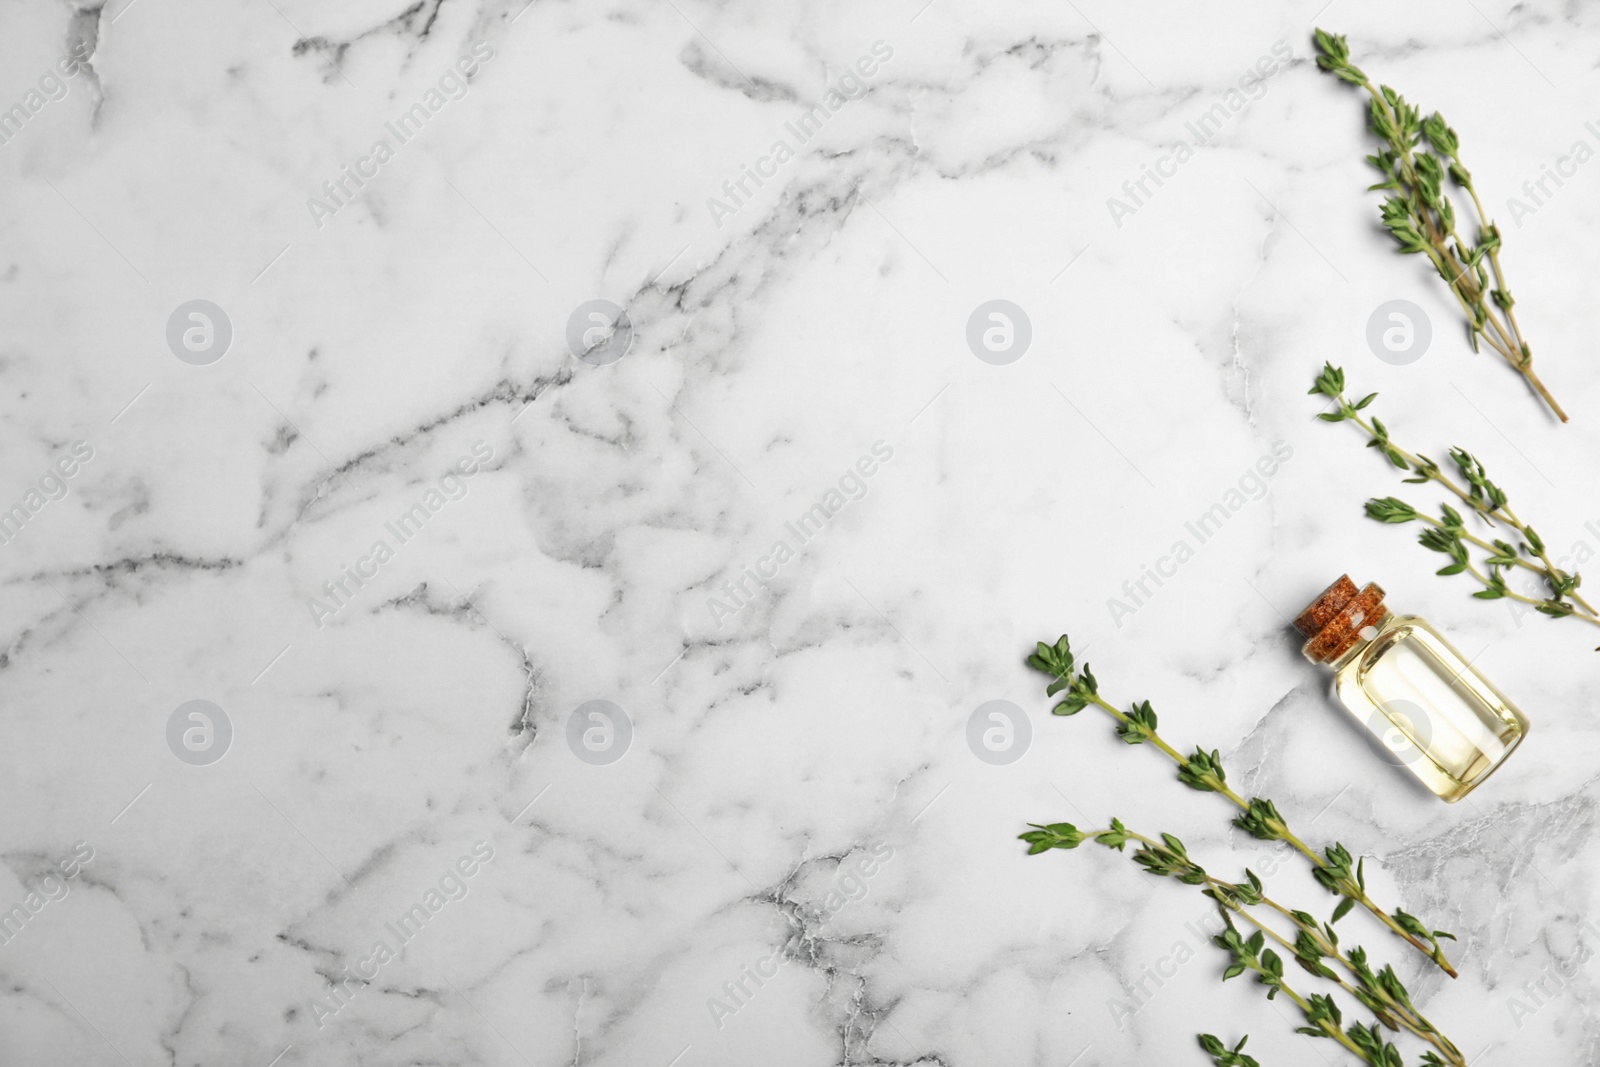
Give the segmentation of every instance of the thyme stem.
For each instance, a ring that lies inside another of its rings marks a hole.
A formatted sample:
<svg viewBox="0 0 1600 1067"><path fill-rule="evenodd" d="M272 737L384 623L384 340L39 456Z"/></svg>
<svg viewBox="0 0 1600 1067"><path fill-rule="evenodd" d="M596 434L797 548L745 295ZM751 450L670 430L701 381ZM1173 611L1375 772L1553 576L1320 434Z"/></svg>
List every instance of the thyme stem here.
<svg viewBox="0 0 1600 1067"><path fill-rule="evenodd" d="M1290 909L1267 895L1261 879L1246 869L1247 882L1231 882L1214 877L1189 856L1181 840L1163 832L1158 840L1129 829L1115 818L1107 828L1082 832L1070 823L1035 824L1019 837L1029 844L1029 855L1053 849L1073 849L1090 840L1121 852L1130 841L1140 845L1131 858L1148 873L1198 887L1219 906L1226 928L1212 942L1233 957L1223 980L1252 970L1268 989L1269 1000L1281 991L1301 1008L1316 1035L1335 1038L1369 1063L1384 1067L1400 1064L1399 1051L1382 1040L1376 1027L1353 1026L1344 1032L1338 1007L1326 996L1303 997L1283 980L1283 957L1267 946L1268 938L1311 975L1333 983L1375 1014L1378 1021L1393 1031L1403 1030L1432 1045L1444 1058L1428 1054L1424 1062L1449 1067L1467 1067L1459 1049L1418 1010L1391 966L1375 973L1368 964L1365 950L1357 946L1341 950L1332 923L1319 927L1312 914ZM1296 928L1296 941L1287 938L1251 911L1263 907L1286 917ZM1239 916L1256 931L1247 938L1240 935L1229 916ZM1201 1034L1201 1045L1218 1057L1225 1047ZM1354 981L1347 980L1322 962L1332 956Z"/></svg>
<svg viewBox="0 0 1600 1067"><path fill-rule="evenodd" d="M1335 891L1364 907L1395 934L1408 942L1431 959L1453 978L1459 976L1437 945L1431 947L1419 938L1406 931L1367 894L1363 886L1346 876L1290 829L1274 808L1262 821L1263 826L1274 838L1285 842L1303 855L1318 869L1333 874L1338 887ZM1168 743L1152 727L1143 732L1145 737L1170 758L1180 769L1206 781L1211 791L1221 794L1246 813L1251 813L1253 805L1209 770L1197 771L1191 761ZM1126 726L1131 719L1096 694L1091 701Z"/></svg>
<svg viewBox="0 0 1600 1067"><path fill-rule="evenodd" d="M1558 618L1572 616L1600 627L1600 614L1579 590L1581 575L1564 572L1552 559L1547 545L1510 505L1505 492L1489 478L1481 461L1462 448L1451 448L1449 455L1462 480L1454 479L1429 457L1408 450L1392 440L1388 427L1378 418L1361 415L1379 394L1373 393L1353 402L1345 393L1344 371L1327 362L1309 392L1333 400L1337 410L1320 414L1319 419L1331 422L1351 421L1367 436L1368 446L1379 450L1393 467L1413 473L1405 482L1438 484L1489 525L1501 524L1520 535L1520 544L1485 539L1468 532L1460 515L1447 505L1440 520L1424 514L1395 497L1373 498L1366 503L1366 514L1375 520L1396 524L1419 520L1428 527L1419 539L1424 547L1449 555L1453 562L1437 572L1441 575L1469 573L1484 587L1473 595L1481 599L1509 599L1530 605L1543 614ZM1501 571L1515 566L1541 575L1551 595L1542 600L1513 592ZM1486 552L1487 573L1470 562L1468 543Z"/></svg>
<svg viewBox="0 0 1600 1067"><path fill-rule="evenodd" d="M1475 352L1481 338L1515 370L1563 423L1569 418L1533 369L1531 349L1516 318L1500 257L1502 237L1485 210L1469 172L1460 159L1458 137L1437 111L1426 118L1388 85L1374 85L1362 70L1350 62L1347 39L1318 29L1315 33L1318 67L1369 94L1369 125L1386 146L1367 160L1384 178L1371 189L1388 191L1380 216L1404 254L1425 254L1461 305ZM1476 243L1467 242L1457 230L1455 210L1441 189L1446 175L1470 196L1480 226ZM1486 259L1493 274L1493 283L1482 265Z"/></svg>
<svg viewBox="0 0 1600 1067"><path fill-rule="evenodd" d="M1040 641L1028 664L1053 678L1046 691L1052 697L1065 690L1067 695L1052 709L1059 715L1072 715L1092 704L1113 718L1118 736L1131 745L1149 742L1177 766L1179 780L1198 791L1219 793L1242 811L1233 824L1261 840L1286 842L1308 860L1319 883L1331 893L1346 899L1335 912L1336 919L1359 903L1394 933L1426 956L1453 978L1458 974L1444 953L1439 939L1454 937L1443 930L1431 930L1405 911L1385 912L1365 890L1360 865L1341 844L1335 844L1318 853L1290 828L1272 801L1260 797L1246 798L1227 784L1219 753L1198 748L1191 756L1184 755L1159 734L1155 712L1145 700L1124 712L1099 695L1098 684L1087 664L1078 671L1068 637L1063 634L1053 646Z"/></svg>

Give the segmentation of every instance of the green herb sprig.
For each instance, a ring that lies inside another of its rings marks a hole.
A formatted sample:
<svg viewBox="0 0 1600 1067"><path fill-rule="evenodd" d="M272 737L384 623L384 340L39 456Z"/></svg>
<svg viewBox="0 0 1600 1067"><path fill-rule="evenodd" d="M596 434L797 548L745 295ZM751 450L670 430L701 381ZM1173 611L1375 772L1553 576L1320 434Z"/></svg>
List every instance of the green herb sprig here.
<svg viewBox="0 0 1600 1067"><path fill-rule="evenodd" d="M1197 1036L1201 1047L1211 1056L1215 1067L1260 1067L1259 1061L1248 1055L1241 1052L1248 1039L1248 1034L1230 1049L1218 1038L1210 1034L1202 1034Z"/></svg>
<svg viewBox="0 0 1600 1067"><path fill-rule="evenodd" d="M1456 1046L1418 1010L1390 965L1374 973L1363 947L1341 948L1332 920L1320 925L1312 914L1286 907L1269 897L1259 876L1246 869L1247 882L1229 882L1214 877L1196 862L1176 836L1163 832L1157 840L1129 830L1115 818L1106 830L1080 831L1071 823L1035 824L1019 838L1028 843L1030 856L1051 849L1073 849L1090 840L1121 852L1129 841L1139 844L1131 858L1148 873L1203 887L1202 892L1217 903L1227 927L1212 942L1229 953L1232 961L1223 974L1224 981L1251 971L1272 1000L1281 992L1301 1008L1308 1025L1298 1032L1335 1039L1371 1064L1387 1067L1400 1063L1398 1049L1383 1040L1375 1025L1342 1029L1340 1011L1331 998L1314 993L1302 998L1284 981L1284 958L1293 960L1309 974L1331 982L1370 1011L1387 1030L1409 1032L1432 1046L1423 1063L1465 1067L1466 1061ZM1292 923L1295 930L1293 942L1254 914L1252 908L1266 908ZM1199 1035L1202 1046L1219 1063L1244 1063L1216 1058L1229 1051L1211 1035ZM1248 936L1241 934L1233 919L1241 919L1255 929ZM1331 960L1350 976L1347 980L1327 964ZM1284 954L1266 946L1271 940ZM1243 1042L1230 1051L1237 1057Z"/></svg>
<svg viewBox="0 0 1600 1067"><path fill-rule="evenodd" d="M1386 191L1380 217L1405 254L1425 254L1452 291L1465 315L1474 352L1481 341L1505 359L1565 423L1569 418L1534 371L1532 353L1518 323L1500 259L1503 238L1486 213L1470 173L1460 159L1458 136L1437 111L1426 118L1389 86L1374 86L1362 70L1350 63L1346 38L1315 30L1318 68L1369 92L1369 125L1386 146L1366 159L1384 178L1369 189ZM1477 221L1476 241L1469 242L1458 232L1456 212L1443 190L1445 175L1471 198Z"/></svg>
<svg viewBox="0 0 1600 1067"><path fill-rule="evenodd" d="M1039 642L1027 663L1051 678L1046 695L1063 697L1052 710L1057 715L1071 716L1093 704L1115 719L1117 736L1130 745L1149 743L1177 765L1179 780L1194 790L1219 793L1241 809L1233 824L1260 840L1286 842L1310 861L1316 880L1331 893L1344 898L1332 913L1335 922L1359 904L1453 978L1458 975L1440 944L1441 939L1454 939L1454 934L1430 928L1402 909L1387 912L1372 899L1364 885L1364 861L1358 861L1338 842L1319 853L1291 830L1271 799L1243 797L1228 785L1219 753L1198 748L1188 757L1164 740L1157 730L1157 715L1146 700L1124 712L1103 698L1088 664L1077 665L1066 634L1053 645Z"/></svg>
<svg viewBox="0 0 1600 1067"><path fill-rule="evenodd" d="M1364 506L1368 517L1387 524L1421 523L1424 527L1417 540L1427 549L1446 555L1451 561L1435 573L1444 576L1468 574L1482 587L1471 595L1482 600L1508 599L1526 604L1550 618L1576 618L1600 627L1600 615L1578 590L1583 577L1556 567L1542 538L1511 509L1506 492L1490 479L1481 461L1461 447L1451 447L1449 455L1456 477L1427 456L1415 454L1394 443L1388 427L1375 416L1361 415L1379 395L1374 392L1353 403L1346 395L1343 369L1326 363L1308 393L1333 400L1338 409L1318 415L1325 422L1352 422L1368 436L1367 446L1379 450L1393 467L1413 474L1402 481L1413 484L1437 483L1489 527L1502 526L1515 533L1515 543L1500 537L1484 538L1468 530L1462 514L1449 504L1442 504L1438 519L1393 496L1369 499ZM1515 568L1531 572L1542 578L1549 596L1532 598L1509 587L1506 575ZM1478 550L1481 559L1475 562L1470 546Z"/></svg>

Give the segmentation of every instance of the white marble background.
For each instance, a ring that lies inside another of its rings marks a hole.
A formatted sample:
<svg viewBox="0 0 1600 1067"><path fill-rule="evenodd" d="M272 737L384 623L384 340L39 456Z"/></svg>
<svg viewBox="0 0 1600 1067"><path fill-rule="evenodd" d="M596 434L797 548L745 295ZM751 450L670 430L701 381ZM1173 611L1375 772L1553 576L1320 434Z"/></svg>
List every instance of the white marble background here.
<svg viewBox="0 0 1600 1067"><path fill-rule="evenodd" d="M82 841L93 858L0 949L0 1063L25 1065L578 1064L1201 1064L1193 1032L1244 1033L1264 1064L1336 1062L1204 949L1129 1020L1111 1010L1206 912L1203 899L1099 849L1027 859L1014 837L1028 820L1109 818L1178 833L1218 871L1277 854L1228 830L1226 804L1179 788L1165 763L1117 743L1103 718L1054 719L1022 657L1035 639L1069 631L1118 701L1151 698L1174 742L1221 748L1233 776L1323 840L1366 854L1378 894L1458 933L1459 982L1442 983L1357 914L1347 921L1479 1064L1586 1063L1600 1058L1587 922L1597 918L1592 634L1471 600L1407 534L1362 519L1360 501L1399 487L1351 430L1315 423L1309 378L1331 358L1414 448L1477 450L1553 545L1600 544L1600 379L1593 362L1596 163L1513 228L1504 201L1600 121L1597 9L1549 0L1270 4L806 3L200 0L5 2L0 103L9 109L74 49L89 60L0 150L1 508L18 503L77 441L94 453L3 549L0 906L21 902ZM1533 718L1531 741L1467 804L1442 806L1380 761L1298 653L1283 618L1345 569L1442 626ZM1449 117L1507 235L1507 264L1545 377L1575 418L1557 428L1503 366L1468 352L1441 286L1378 231L1359 99L1310 64L1311 21L1351 34L1357 63ZM1114 624L1105 604L1279 440L1294 454L1254 500L1135 616ZM717 626L707 603L880 440L894 455L752 605ZM1106 204L1280 41L1293 61L1151 200L1116 225ZM494 56L338 213L316 220L306 204L480 41ZM706 203L880 41L893 55L750 201L718 220ZM480 442L481 470L330 619L308 606ZM334 1015L315 1007L440 880L464 887ZM1412 366L1380 364L1363 341L1372 308L1398 297L1432 316L1434 346ZM567 316L593 298L625 306L635 333L621 362L591 367L567 351ZM995 698L1030 710L1033 747L1008 767L980 763L964 740L971 710ZM1032 347L1009 367L979 362L963 337L971 310L996 297L1027 310ZM167 318L193 298L220 305L234 333L221 360L194 367L168 350ZM633 738L619 762L590 766L568 748L568 717L592 698L624 708ZM167 747L168 717L196 698L224 709L233 737L221 761L188 766ZM779 973L728 1018L707 1007L741 968L776 955ZM1558 965L1575 975L1519 1021L1509 1000ZM1272 884L1318 911L1332 903L1286 862ZM875 847L884 856L846 907L828 895Z"/></svg>

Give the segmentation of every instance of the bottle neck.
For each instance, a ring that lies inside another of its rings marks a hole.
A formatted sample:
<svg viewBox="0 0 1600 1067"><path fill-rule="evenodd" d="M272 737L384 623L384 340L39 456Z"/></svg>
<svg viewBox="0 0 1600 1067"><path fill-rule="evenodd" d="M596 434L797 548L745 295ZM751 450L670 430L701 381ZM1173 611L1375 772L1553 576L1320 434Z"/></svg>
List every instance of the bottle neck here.
<svg viewBox="0 0 1600 1067"><path fill-rule="evenodd" d="M1355 643L1327 665L1334 671L1338 672L1362 655L1383 632L1394 617L1394 613L1385 606L1378 617L1367 622L1357 631Z"/></svg>

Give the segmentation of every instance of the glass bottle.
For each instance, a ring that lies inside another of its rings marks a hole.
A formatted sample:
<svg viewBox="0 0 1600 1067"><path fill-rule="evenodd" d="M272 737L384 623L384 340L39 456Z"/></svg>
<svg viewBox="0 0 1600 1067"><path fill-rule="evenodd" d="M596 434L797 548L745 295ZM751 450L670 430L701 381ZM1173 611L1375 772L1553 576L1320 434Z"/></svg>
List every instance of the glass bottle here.
<svg viewBox="0 0 1600 1067"><path fill-rule="evenodd" d="M1308 638L1302 652L1313 662L1327 665L1334 671L1333 694L1380 741L1390 761L1408 767L1425 786L1447 802L1458 801L1495 771L1525 736L1530 725L1523 714L1422 618L1395 614L1385 606L1383 589L1370 583L1360 590L1346 574L1325 590L1295 621L1295 627Z"/></svg>

